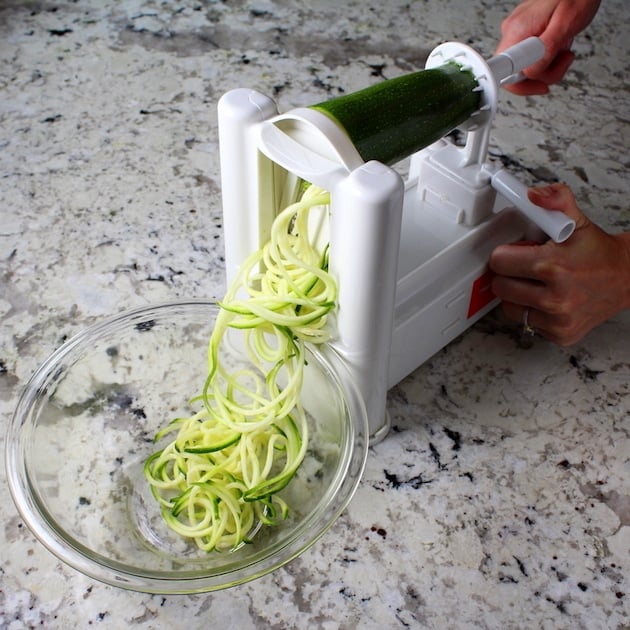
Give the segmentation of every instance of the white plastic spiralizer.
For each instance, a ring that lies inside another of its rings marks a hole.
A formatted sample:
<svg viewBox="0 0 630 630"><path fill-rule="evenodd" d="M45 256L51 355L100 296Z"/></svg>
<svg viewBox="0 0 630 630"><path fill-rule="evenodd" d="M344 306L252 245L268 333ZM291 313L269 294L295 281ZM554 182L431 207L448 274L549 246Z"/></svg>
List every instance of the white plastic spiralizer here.
<svg viewBox="0 0 630 630"><path fill-rule="evenodd" d="M330 243L329 269L338 282L338 304L330 346L345 359L363 395L369 417L371 441L380 440L390 428L386 405L387 391L495 306L498 302L491 291L487 263L491 251L499 244L533 236L534 229L559 242L569 237L575 225L564 214L540 209L527 200L526 187L503 169L497 169L487 160L489 137L501 83L519 79L519 73L544 55L544 46L538 38L531 38L486 61L471 47L455 42L440 45L428 56L426 70L454 61L474 74L481 95L479 108L458 128L466 134L463 147L443 137L411 155L405 180L395 166L362 158L347 133L333 119L310 107L279 114L273 99L251 89L237 89L224 94L219 103L219 128L227 281L232 281L241 262L268 239L271 222L279 211L294 200L300 179L316 184L331 192L331 203L321 221L321 239Z"/></svg>

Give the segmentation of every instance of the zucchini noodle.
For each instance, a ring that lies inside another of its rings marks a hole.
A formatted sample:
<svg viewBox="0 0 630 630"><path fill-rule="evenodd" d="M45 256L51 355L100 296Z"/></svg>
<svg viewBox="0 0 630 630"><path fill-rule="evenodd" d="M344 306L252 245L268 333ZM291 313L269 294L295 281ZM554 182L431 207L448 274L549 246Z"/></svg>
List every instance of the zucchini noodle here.
<svg viewBox="0 0 630 630"><path fill-rule="evenodd" d="M312 185L306 188L299 201L287 207L273 221L269 242L245 260L222 301L208 347L208 374L201 393L191 401L200 407L191 417L175 419L155 435L156 442L170 434L171 442L145 460L144 472L166 523L174 532L191 539L204 551L235 549L245 542L259 524L272 525L287 517L290 508L278 494L292 479L305 456L308 439L307 421L300 399L305 361L305 343L324 343L328 339L327 316L336 304L336 286L328 271L328 247L318 248L309 228L309 215L314 208L329 205L329 193ZM241 333L248 367L229 369L220 359L222 349L235 330Z"/></svg>

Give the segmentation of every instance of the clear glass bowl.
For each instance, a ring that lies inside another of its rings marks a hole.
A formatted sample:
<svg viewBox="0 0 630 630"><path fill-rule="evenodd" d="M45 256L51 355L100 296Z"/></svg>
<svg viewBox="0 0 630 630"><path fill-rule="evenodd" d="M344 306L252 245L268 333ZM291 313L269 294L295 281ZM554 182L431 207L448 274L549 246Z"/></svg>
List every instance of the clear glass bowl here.
<svg viewBox="0 0 630 630"><path fill-rule="evenodd" d="M166 527L143 474L143 461L156 450L153 435L172 419L188 412L188 400L200 391L205 378L207 345L218 310L214 303L194 300L135 309L90 327L63 345L38 370L24 389L7 434L7 473L12 496L25 522L40 541L59 558L82 573L114 586L152 593L181 593L204 592L236 585L262 576L292 560L319 539L348 504L360 480L368 448L368 426L363 402L342 361L327 347L309 349L301 399L309 418L309 451L297 474L281 494L291 507L290 517L277 526L257 528L252 542L233 551L202 552Z"/></svg>

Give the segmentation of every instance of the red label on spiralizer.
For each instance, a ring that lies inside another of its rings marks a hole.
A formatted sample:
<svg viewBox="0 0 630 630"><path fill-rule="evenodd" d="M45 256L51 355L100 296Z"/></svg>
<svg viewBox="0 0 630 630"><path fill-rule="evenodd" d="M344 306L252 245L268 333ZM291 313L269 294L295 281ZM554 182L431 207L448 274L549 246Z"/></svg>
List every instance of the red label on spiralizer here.
<svg viewBox="0 0 630 630"><path fill-rule="evenodd" d="M467 317L470 318L494 300L496 297L492 291L491 286L491 282L494 274L489 270L487 270L473 282Z"/></svg>

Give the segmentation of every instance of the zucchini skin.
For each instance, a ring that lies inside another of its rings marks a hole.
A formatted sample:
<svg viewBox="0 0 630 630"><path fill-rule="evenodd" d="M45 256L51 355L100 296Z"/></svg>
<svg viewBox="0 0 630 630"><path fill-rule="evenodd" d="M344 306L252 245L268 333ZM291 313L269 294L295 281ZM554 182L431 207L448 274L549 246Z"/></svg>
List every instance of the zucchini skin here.
<svg viewBox="0 0 630 630"><path fill-rule="evenodd" d="M378 83L359 91L310 106L334 119L347 133L360 155L365 161L374 160L390 165L435 142L464 122L479 108L481 100L479 85L472 73L453 61L436 68L422 70Z"/></svg>

